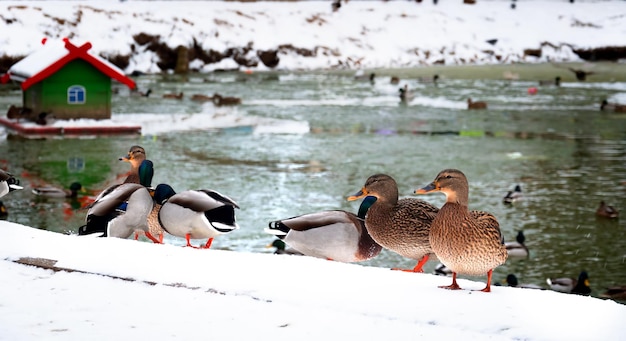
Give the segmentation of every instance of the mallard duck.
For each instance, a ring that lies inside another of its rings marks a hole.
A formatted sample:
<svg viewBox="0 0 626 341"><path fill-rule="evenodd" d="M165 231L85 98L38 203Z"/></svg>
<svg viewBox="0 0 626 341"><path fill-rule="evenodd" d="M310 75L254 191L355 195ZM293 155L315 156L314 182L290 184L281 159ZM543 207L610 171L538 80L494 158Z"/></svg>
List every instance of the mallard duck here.
<svg viewBox="0 0 626 341"><path fill-rule="evenodd" d="M8 210L5 205L4 205L2 201L0 201L0 219L5 220L3 219L7 219L8 215Z"/></svg>
<svg viewBox="0 0 626 341"><path fill-rule="evenodd" d="M213 101L214 105L218 106L231 105L238 105L242 103L241 98L235 97L229 97L221 96L220 94L216 93L215 93L213 97Z"/></svg>
<svg viewBox="0 0 626 341"><path fill-rule="evenodd" d="M600 293L600 297L605 298L610 298L616 300L625 301L626 299L626 285L622 285L624 286L615 286L607 288L608 289L601 294Z"/></svg>
<svg viewBox="0 0 626 341"><path fill-rule="evenodd" d="M517 257L524 258L529 256L529 251L526 245L524 244L525 240L525 236L521 230L517 233L515 242L506 242L505 245L506 250L509 257Z"/></svg>
<svg viewBox="0 0 626 341"><path fill-rule="evenodd" d="M438 83L439 78L440 78L438 74L436 74L431 77L422 77L418 78L418 82L428 84L432 84L437 85Z"/></svg>
<svg viewBox="0 0 626 341"><path fill-rule="evenodd" d="M619 218L619 211L612 206L608 205L603 201L599 201L601 202L596 210L596 216L601 217L612 219L616 219Z"/></svg>
<svg viewBox="0 0 626 341"><path fill-rule="evenodd" d="M378 244L405 257L419 261L411 271L416 272L423 272L422 267L427 262L432 251L428 238L431 223L438 211L436 207L427 202L414 198L407 198L399 199L397 183L391 176L384 174L376 174L369 177L360 191L346 199L349 200L356 200L360 198L366 198L366 200L376 200L370 205L365 218L365 225L369 233Z"/></svg>
<svg viewBox="0 0 626 341"><path fill-rule="evenodd" d="M517 277L513 274L508 274L504 282L509 286L512 287L522 288L533 289L540 289L542 290L545 289L538 285L534 284L520 284Z"/></svg>
<svg viewBox="0 0 626 341"><path fill-rule="evenodd" d="M214 97L213 96L209 96L201 94L193 94L191 98L191 100L198 101L213 101Z"/></svg>
<svg viewBox="0 0 626 341"><path fill-rule="evenodd" d="M401 101L401 102L406 103L410 102L413 98L413 94L410 90L409 92L408 85L406 84L405 83L404 87L399 89L399 97Z"/></svg>
<svg viewBox="0 0 626 341"><path fill-rule="evenodd" d="M374 83L375 85L375 77L376 77L375 73L371 73L366 75L363 69L360 69L355 73L354 78L355 81L364 81L368 82L373 85Z"/></svg>
<svg viewBox="0 0 626 341"><path fill-rule="evenodd" d="M175 236L185 238L189 247L193 247L189 239L208 239L206 244L199 248L210 248L214 237L231 232L239 228L235 216L235 209L240 207L232 199L215 191L205 189L197 190L189 190L177 193L168 184L160 184L155 188L154 197L155 202L162 205L158 214L158 220L162 228L168 233Z"/></svg>
<svg viewBox="0 0 626 341"><path fill-rule="evenodd" d="M557 87L561 85L561 77L559 76L557 76L553 79L555 80L541 80L539 81L539 85L544 86L557 86Z"/></svg>
<svg viewBox="0 0 626 341"><path fill-rule="evenodd" d="M184 95L184 93L183 92L179 92L178 94L171 93L165 94L162 95L163 98L170 99L176 99L180 100L183 99Z"/></svg>
<svg viewBox="0 0 626 341"><path fill-rule="evenodd" d="M564 293L569 293L583 295L589 295L591 292L589 277L587 271L582 271L579 275L577 279L565 277L561 278L548 278L546 281L549 286L551 290Z"/></svg>
<svg viewBox="0 0 626 341"><path fill-rule="evenodd" d="M497 219L491 214L481 211L472 211L468 210L469 194L468 181L464 173L456 169L447 169L440 172L432 183L415 191L416 195L434 192L443 192L446 196L446 201L437 214L431 225L429 241L433 251L440 261L453 271L453 281L451 285L442 287L449 289L460 289L456 281L457 274L463 274L475 276L487 273L487 283L482 292L490 292L490 288L493 269L505 262L507 258L507 253Z"/></svg>
<svg viewBox="0 0 626 341"><path fill-rule="evenodd" d="M156 244L160 242L150 234L147 220L149 215L153 208L153 200L148 189L140 184L128 183L111 186L103 191L88 208L86 219L86 224L80 227L78 231L78 235L95 235L105 237L127 238L136 233L143 233Z"/></svg>
<svg viewBox="0 0 626 341"><path fill-rule="evenodd" d="M127 155L119 158L120 161L129 162L131 165L131 169L124 183L136 183L141 184L146 187L151 187L151 184L154 173L154 167L152 161L146 159L146 153L144 148L135 144L130 149Z"/></svg>
<svg viewBox="0 0 626 341"><path fill-rule="evenodd" d="M600 110L603 111L611 111L621 113L626 113L626 105L619 104L613 103L609 103L606 99L601 102Z"/></svg>
<svg viewBox="0 0 626 341"><path fill-rule="evenodd" d="M79 182L73 182L68 189L64 189L59 187L49 185L37 187L32 189L32 193L36 195L41 196L55 198L77 198L79 191L84 191L84 189Z"/></svg>
<svg viewBox="0 0 626 341"><path fill-rule="evenodd" d="M368 260L378 255L383 248L373 240L366 228L363 220L370 205L374 202L376 198L366 198L361 205L357 214L341 210L329 210L306 214L290 218L270 222L265 231L282 239L290 246L308 256L334 260L341 262L356 262Z"/></svg>
<svg viewBox="0 0 626 341"><path fill-rule="evenodd" d="M12 174L7 172L3 170L0 170L0 197L2 197L10 192L17 190L23 189L23 187L19 186L19 180L15 178Z"/></svg>
<svg viewBox="0 0 626 341"><path fill-rule="evenodd" d="M589 76L595 74L594 72L582 70L580 69L568 68L568 70L572 71L575 75L578 81L585 81L588 75Z"/></svg>
<svg viewBox="0 0 626 341"><path fill-rule="evenodd" d="M304 254L292 248L288 248L283 240L279 239L275 239L272 243L267 245L266 247L269 248L275 248L274 254L299 255L304 255Z"/></svg>
<svg viewBox="0 0 626 341"><path fill-rule="evenodd" d="M448 268L442 263L438 263L435 268L433 272L433 274L438 275L447 276L452 274L452 271Z"/></svg>
<svg viewBox="0 0 626 341"><path fill-rule="evenodd" d="M467 101L468 106L468 110L476 110L487 109L487 103L483 101L474 102L471 98L468 98Z"/></svg>
<svg viewBox="0 0 626 341"><path fill-rule="evenodd" d="M513 191L508 191L506 195L503 198L503 202L506 204L512 204L517 201L519 201L523 198L523 194L520 185L516 185Z"/></svg>

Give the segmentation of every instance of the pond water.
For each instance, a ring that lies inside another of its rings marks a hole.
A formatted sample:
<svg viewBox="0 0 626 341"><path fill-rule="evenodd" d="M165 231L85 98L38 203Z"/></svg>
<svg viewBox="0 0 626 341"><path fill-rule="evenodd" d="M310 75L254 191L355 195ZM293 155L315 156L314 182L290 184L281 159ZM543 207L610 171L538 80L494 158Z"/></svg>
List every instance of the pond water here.
<svg viewBox="0 0 626 341"><path fill-rule="evenodd" d="M155 165L154 184L167 182L177 190L212 188L233 198L242 208L236 212L241 229L215 239L212 247L243 252L272 252L265 247L274 239L262 231L271 220L328 209L357 210L359 202L348 202L345 198L359 190L369 175L386 172L397 180L401 197L412 196L413 190L427 184L444 168L461 168L470 181L470 208L492 212L497 217L506 240L513 241L518 230L523 230L531 253L528 259L511 259L494 271L494 281L500 281L513 272L522 282L544 285L547 277L576 277L581 270L589 271L594 296L610 285L626 285L626 224L623 220L607 221L594 216L601 199L623 211L626 206L626 115L599 111L602 98L618 98L626 92L626 78L605 77L588 82L575 82L564 70L562 87L539 87L537 74L553 79L555 68L527 66L528 80L503 81L501 67L463 68L430 68L406 70L378 70L375 84L355 81L351 72L254 73L217 73L208 75L172 76L146 76L137 79L140 88L154 91L150 98L131 97L124 88L114 99L113 108L119 114L171 115L176 114L234 116L295 121L309 124L310 133L293 133L287 124L283 130L263 134L248 125L231 129L176 131L134 137L28 140L5 133L0 141L0 166L19 176L27 190L14 192L2 198L10 212L7 220L61 233L75 233L86 217L79 203L35 197L29 190L42 182L68 186L73 180L96 192L117 181L129 166L118 161L134 143L142 145ZM190 101L190 94L214 94L242 97L243 104L233 109ZM384 250L380 255L362 265L385 267L414 267L414 262ZM511 206L503 205L502 197L518 183L526 198ZM19 90L0 91L1 107L21 102ZM414 99L406 105L399 102L398 88L406 83L414 92ZM488 102L488 110L466 111L467 97ZM419 82L417 76L442 74L438 87ZM185 92L184 100L162 99L162 93ZM421 197L439 206L445 201L442 194ZM394 73L402 79L399 85L391 85L388 78ZM183 240L167 236L166 242L183 245ZM530 96L526 90L537 85L539 93ZM437 262L428 262L425 271L431 273Z"/></svg>

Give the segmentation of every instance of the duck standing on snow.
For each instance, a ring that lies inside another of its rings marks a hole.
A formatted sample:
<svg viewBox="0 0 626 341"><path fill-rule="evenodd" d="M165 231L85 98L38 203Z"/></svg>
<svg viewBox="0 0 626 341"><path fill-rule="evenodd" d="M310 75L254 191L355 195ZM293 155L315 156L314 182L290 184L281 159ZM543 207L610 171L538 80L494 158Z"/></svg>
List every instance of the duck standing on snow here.
<svg viewBox="0 0 626 341"><path fill-rule="evenodd" d="M215 191L205 189L199 190L189 190L177 193L168 184L160 184L155 188L154 199L156 203L162 205L158 213L158 220L162 228L168 233L175 236L185 238L189 247L193 247L189 239L208 239L205 245L200 247L209 249L215 236L231 232L239 228L235 216L235 209L240 207L232 199Z"/></svg>
<svg viewBox="0 0 626 341"><path fill-rule="evenodd" d="M23 187L19 186L19 180L15 178L12 174L7 172L3 170L0 170L0 197L2 197L10 192L16 190L23 189Z"/></svg>
<svg viewBox="0 0 626 341"><path fill-rule="evenodd" d="M96 235L104 237L108 237L127 238L135 233L135 237L140 233L144 233L151 240L156 243L160 243L160 241L152 236L149 231L148 222L148 216L153 208L153 200L147 188L140 184L128 183L123 184L114 185L104 190L88 208L86 220L86 224L80 227L78 231L79 235Z"/></svg>
<svg viewBox="0 0 626 341"><path fill-rule="evenodd" d="M154 173L154 167L152 161L146 159L146 153L144 148L135 144L129 150L127 155L119 158L120 161L129 162L131 165L131 169L124 183L135 183L140 184L146 187L151 187L151 184Z"/></svg>
<svg viewBox="0 0 626 341"><path fill-rule="evenodd" d="M616 219L619 218L619 211L612 206L611 205L607 205L604 201L600 201L600 203L597 209L596 210L596 216L606 218L612 219Z"/></svg>
<svg viewBox="0 0 626 341"><path fill-rule="evenodd" d="M589 295L591 292L589 277L587 271L582 271L579 275L577 279L573 278L566 277L558 278L548 278L546 281L550 288L555 291L565 293L569 293L583 295Z"/></svg>
<svg viewBox="0 0 626 341"><path fill-rule="evenodd" d="M529 256L529 251L527 247L524 242L525 242L525 236L521 230L517 233L515 242L506 242L505 247L507 251L508 256L511 257L525 258Z"/></svg>
<svg viewBox="0 0 626 341"><path fill-rule="evenodd" d="M456 281L457 274L463 274L475 276L487 273L487 285L481 291L490 293L490 288L493 269L505 262L507 258L507 254L497 218L490 214L482 211L469 211L468 207L469 197L469 188L467 178L461 171L454 169L447 169L440 172L432 183L415 191L416 195L434 192L443 192L446 196L446 202L438 212L431 225L429 241L433 251L440 261L453 272L453 281L451 285L441 287L448 289L460 289Z"/></svg>
<svg viewBox="0 0 626 341"><path fill-rule="evenodd" d="M38 196L48 197L53 198L77 198L79 191L84 191L84 189L79 182L74 182L70 185L69 189L65 189L49 185L37 187L32 189L32 193Z"/></svg>
<svg viewBox="0 0 626 341"><path fill-rule="evenodd" d="M376 200L370 205L365 218L365 225L369 233L378 244L407 258L413 259L418 261L417 265L410 271L415 272L423 272L422 267L428 260L433 251L429 242L429 234L431 223L437 214L438 209L429 203L415 198L407 198L399 199L397 183L391 176L384 174L376 174L369 177L360 191L346 199L351 201L361 198L365 200Z"/></svg>
<svg viewBox="0 0 626 341"><path fill-rule="evenodd" d="M508 191L506 195L505 195L503 199L503 203L508 204L512 204L517 201L519 201L523 198L523 194L520 185L516 185L513 191Z"/></svg>
<svg viewBox="0 0 626 341"><path fill-rule="evenodd" d="M361 205L358 214L341 210L331 210L316 212L270 222L265 231L276 236L292 247L305 255L342 262L358 262L368 260L378 255L383 248L372 239L365 226L364 219L369 206L376 200L371 197L365 199Z"/></svg>

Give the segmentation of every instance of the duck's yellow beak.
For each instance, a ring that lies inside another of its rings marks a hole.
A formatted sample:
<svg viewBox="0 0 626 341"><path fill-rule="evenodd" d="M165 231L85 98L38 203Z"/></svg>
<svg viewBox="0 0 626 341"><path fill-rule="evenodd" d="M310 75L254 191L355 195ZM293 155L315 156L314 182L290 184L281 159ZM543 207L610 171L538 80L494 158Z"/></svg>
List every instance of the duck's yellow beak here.
<svg viewBox="0 0 626 341"><path fill-rule="evenodd" d="M437 191L437 186L435 182L433 182L428 185L422 188L418 189L414 191L414 194L425 194Z"/></svg>
<svg viewBox="0 0 626 341"><path fill-rule="evenodd" d="M347 200L349 201L353 201L359 199L368 195L368 191L367 191L364 186L362 189L353 195L348 197Z"/></svg>

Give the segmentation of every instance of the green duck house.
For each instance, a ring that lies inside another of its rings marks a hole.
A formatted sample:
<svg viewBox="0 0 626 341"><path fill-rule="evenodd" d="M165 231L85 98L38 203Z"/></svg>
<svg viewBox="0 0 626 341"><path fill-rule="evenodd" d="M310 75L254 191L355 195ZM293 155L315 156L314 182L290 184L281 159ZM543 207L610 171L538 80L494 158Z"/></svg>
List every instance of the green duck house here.
<svg viewBox="0 0 626 341"><path fill-rule="evenodd" d="M61 42L42 40L43 46L38 50L13 65L0 79L3 84L12 81L20 83L22 91L22 106L21 113L29 113L25 118L35 119L42 114L52 114L57 120L86 118L91 119L111 119L111 98L112 94L111 81L115 80L127 86L132 90L136 88L135 81L124 75L123 71L111 63L90 51L92 45L88 42L80 46L74 45L66 38Z"/></svg>

